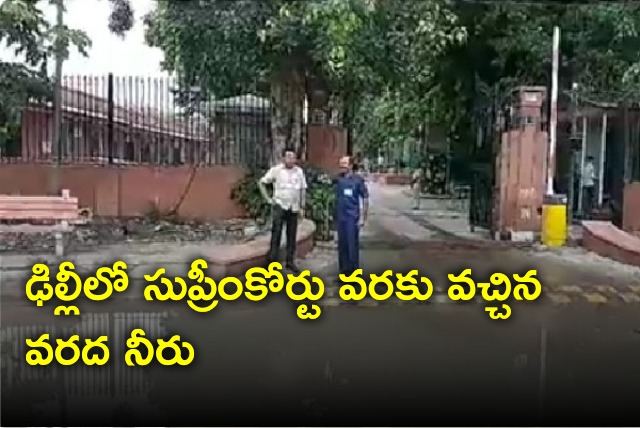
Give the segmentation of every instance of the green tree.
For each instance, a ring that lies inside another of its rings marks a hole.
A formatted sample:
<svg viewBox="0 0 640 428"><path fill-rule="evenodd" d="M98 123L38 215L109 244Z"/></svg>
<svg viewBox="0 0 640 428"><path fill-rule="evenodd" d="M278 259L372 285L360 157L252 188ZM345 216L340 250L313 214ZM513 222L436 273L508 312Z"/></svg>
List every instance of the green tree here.
<svg viewBox="0 0 640 428"><path fill-rule="evenodd" d="M397 153L405 141L415 138L416 133L434 113L433 92L437 89L438 82L435 76L441 56L449 49L465 42L468 29L461 25L450 2L444 1L431 1L411 2L395 0L378 1L371 22L359 43L370 76L360 98L356 100L354 126L357 143L360 149L374 155L382 147L396 148Z"/></svg>
<svg viewBox="0 0 640 428"><path fill-rule="evenodd" d="M445 1L405 2L397 0L267 0L259 2L248 0L229 1L213 0L206 2L195 1L157 0L155 9L147 18L147 38L149 45L161 48L165 55L164 68L182 76L188 84L206 85L218 98L240 94L251 89L259 93L268 92L272 107L272 131L275 155L286 144L299 145L303 98L312 91L309 82L319 82L328 91L338 95L344 105L356 105L365 92L386 93L391 88L409 94L428 81L430 74L429 62L452 40L462 39L464 32L455 25L455 16L448 12Z"/></svg>
<svg viewBox="0 0 640 428"><path fill-rule="evenodd" d="M57 49L61 49L64 57L68 57L70 47L75 47L82 55L87 55L87 50L91 45L91 41L84 32L70 28L65 25L59 28L55 25L51 25L45 18L43 12L38 8L44 3L55 5L60 3L64 9L64 0L4 0L0 6L0 42L4 42L16 55L24 57L24 64L31 68L38 69L46 74L47 61L55 54ZM129 0L109 0L112 6L108 27L115 33L122 36L133 26L133 13Z"/></svg>
<svg viewBox="0 0 640 428"><path fill-rule="evenodd" d="M319 1L306 2L275 0L261 2L242 0L232 2L217 0L207 2L189 1L158 0L155 9L147 18L147 40L150 45L160 47L165 55L164 68L179 75L186 85L199 85L211 91L217 99L252 92L268 96L272 107L272 132L276 154L286 145L299 146L301 132L302 106L309 78L322 76L323 72L342 73L346 44L341 42L349 31L349 25L357 25L356 19L351 15L338 22L344 16L338 13L356 2ZM339 43L333 43L332 35ZM330 60L323 64L324 57Z"/></svg>
<svg viewBox="0 0 640 428"><path fill-rule="evenodd" d="M454 9L460 25L466 28L469 36L464 43L448 47L436 63L434 101L438 106L434 119L448 124L470 145L474 138L472 118L490 102L507 99L508 91L518 85L548 85L550 81L552 32L555 24L561 27L561 53L562 63L560 77L561 90L569 90L573 82L577 82L584 96L592 99L612 101L636 93L639 57L637 47L640 40L640 9L637 3L565 4L519 4L515 2L460 2Z"/></svg>
<svg viewBox="0 0 640 428"><path fill-rule="evenodd" d="M50 25L39 8L46 1L42 0L5 0L0 5L0 43L6 44L16 56L24 58L23 62L12 62L0 61L0 145L0 152L8 141L19 138L19 114L25 103L31 97L37 98L50 97L52 93L52 86L47 74L47 67L50 59L60 50L64 59L68 56L70 47L74 47L85 56L92 43L84 32L64 26ZM122 35L133 26L133 17L131 8L127 0L109 0L112 4L112 11L109 21L109 28L117 34ZM51 0L52 5L61 0Z"/></svg>

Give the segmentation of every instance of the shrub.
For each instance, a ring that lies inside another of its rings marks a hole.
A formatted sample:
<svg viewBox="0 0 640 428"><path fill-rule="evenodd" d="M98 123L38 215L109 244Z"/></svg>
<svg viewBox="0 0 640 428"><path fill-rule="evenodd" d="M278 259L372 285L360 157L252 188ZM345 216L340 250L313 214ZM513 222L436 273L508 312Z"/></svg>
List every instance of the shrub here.
<svg viewBox="0 0 640 428"><path fill-rule="evenodd" d="M316 240L330 240L335 206L335 193L333 181L328 175L315 168L305 166L304 170L308 186L305 211L307 218L313 221L316 227ZM266 224L271 213L271 208L261 195L257 182L265 171L257 169L248 172L233 188L231 194L232 199L241 205L246 211L249 217L254 219L259 224Z"/></svg>

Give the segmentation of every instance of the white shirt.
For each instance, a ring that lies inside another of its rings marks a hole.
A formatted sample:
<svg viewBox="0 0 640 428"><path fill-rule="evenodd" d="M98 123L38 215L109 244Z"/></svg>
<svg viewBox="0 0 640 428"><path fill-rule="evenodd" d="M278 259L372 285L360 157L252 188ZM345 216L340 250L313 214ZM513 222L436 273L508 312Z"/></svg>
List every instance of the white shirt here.
<svg viewBox="0 0 640 428"><path fill-rule="evenodd" d="M273 196L273 201L286 210L290 210L297 213L300 209L302 191L307 189L306 179L303 171L300 167L296 166L288 168L282 163L271 168L260 180L261 183L268 184L273 184L274 191Z"/></svg>
<svg viewBox="0 0 640 428"><path fill-rule="evenodd" d="M412 176L412 180L413 182L412 186L414 189L419 188L421 183L422 175L420 170L415 170Z"/></svg>
<svg viewBox="0 0 640 428"><path fill-rule="evenodd" d="M595 183L595 169L594 164L590 162L585 164L583 174L583 187L593 187Z"/></svg>

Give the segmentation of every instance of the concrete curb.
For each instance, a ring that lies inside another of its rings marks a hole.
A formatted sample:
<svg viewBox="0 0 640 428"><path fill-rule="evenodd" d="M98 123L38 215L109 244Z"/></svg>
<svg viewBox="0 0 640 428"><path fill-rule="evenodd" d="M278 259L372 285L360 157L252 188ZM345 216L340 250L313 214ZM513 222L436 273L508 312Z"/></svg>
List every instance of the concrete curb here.
<svg viewBox="0 0 640 428"><path fill-rule="evenodd" d="M213 277L237 276L243 274L251 267L267 265L267 254L269 250L271 235L262 235L252 241L240 244L212 246L205 250L203 258L209 263L210 273ZM313 221L306 219L299 222L296 239L297 243L297 256L302 257L311 252L314 246L313 237L316 229Z"/></svg>
<svg viewBox="0 0 640 428"><path fill-rule="evenodd" d="M462 302L462 303L453 301L445 294L434 294L426 301L419 301L415 300L409 301L404 301L396 299L391 299L384 301L377 301L373 299L364 299L360 301L345 301L337 297L328 297L320 300L320 306L327 307L353 306L358 307L400 306L424 306L436 304L447 304L460 305L478 303L484 302L480 299L469 302Z"/></svg>
<svg viewBox="0 0 640 428"><path fill-rule="evenodd" d="M433 194L421 193L420 198L420 199L431 200L445 201L456 200L460 200L460 199L454 198L450 195L446 194L441 195L437 194ZM405 189L402 192L403 195L408 197L413 198L413 194L411 190Z"/></svg>
<svg viewBox="0 0 640 428"><path fill-rule="evenodd" d="M543 294L538 300L530 302L524 301L488 302L477 296L470 301L454 301L449 298L446 289L439 287L435 289L433 295L426 301L403 301L393 297L385 301L378 301L368 298L356 302L340 300L338 286L330 286L325 289L325 297L320 300L319 305L329 307L349 306L366 307L391 306L422 306L446 304L456 306L474 305L491 306L498 306L503 303L509 304L514 312L519 306L535 304L550 304L554 306L564 306L578 304L583 304L599 306L606 305L640 305L640 286L617 287L607 286L566 286L549 287L543 290Z"/></svg>
<svg viewBox="0 0 640 428"><path fill-rule="evenodd" d="M635 266L640 266L640 238L617 227L608 221L582 221L584 248L601 256L610 258L619 262Z"/></svg>
<svg viewBox="0 0 640 428"><path fill-rule="evenodd" d="M53 254L0 256L0 296L20 297L24 296L26 280L32 275L32 266L36 263L44 263L50 267L53 282L57 271L57 265L64 261L74 262L78 275L93 275L98 268L112 265L115 261L122 260L127 264L127 275L131 281L144 281L144 275L153 274L158 268L165 268L170 276L187 276L192 261L201 258L209 263L209 275L215 278L230 276L243 275L248 268L264 264L269 245L269 236L261 236L252 241L229 245L195 244L178 247L172 252L166 252L166 245L151 245L127 250L127 246L117 246L100 253L83 253L60 257ZM309 220L300 221L298 232L298 254L303 257L313 249L313 235L316 226Z"/></svg>

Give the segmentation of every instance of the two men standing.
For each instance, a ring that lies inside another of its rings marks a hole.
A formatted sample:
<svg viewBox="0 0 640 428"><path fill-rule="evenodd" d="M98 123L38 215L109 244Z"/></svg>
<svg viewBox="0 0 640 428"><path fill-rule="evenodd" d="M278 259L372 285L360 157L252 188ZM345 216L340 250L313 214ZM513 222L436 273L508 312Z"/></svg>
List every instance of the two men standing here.
<svg viewBox="0 0 640 428"><path fill-rule="evenodd" d="M295 263L297 225L299 217L304 217L304 210L306 199L307 182L303 171L296 163L296 153L291 149L284 149L282 163L273 167L259 180L258 185L263 197L272 205L272 228L269 255L269 263L278 261L282 231L286 226L286 261L285 268L296 273L300 272ZM349 275L359 268L359 229L365 224L368 214L368 191L364 178L353 171L354 164L349 156L340 158L340 174L336 181L336 222L338 238L338 259L340 273ZM273 196L268 195L266 184L273 184Z"/></svg>

